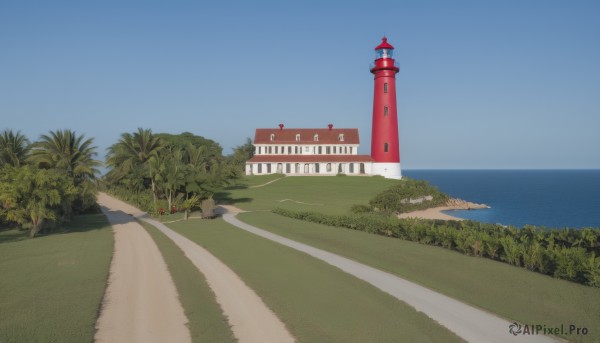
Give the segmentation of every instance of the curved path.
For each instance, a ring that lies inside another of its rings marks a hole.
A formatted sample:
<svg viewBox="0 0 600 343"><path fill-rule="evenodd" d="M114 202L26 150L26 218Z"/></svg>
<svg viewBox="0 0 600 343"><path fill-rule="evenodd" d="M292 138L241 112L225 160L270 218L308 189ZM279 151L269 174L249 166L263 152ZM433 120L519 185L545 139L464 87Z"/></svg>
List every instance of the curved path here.
<svg viewBox="0 0 600 343"><path fill-rule="evenodd" d="M187 319L178 298L177 292L166 265L158 248L147 232L128 214L123 211L123 207L105 194L100 194L97 201L113 227L115 240L115 249L111 264L107 290L104 297L103 304L96 326L97 331L95 337L95 342L191 342L190 334L186 325Z"/></svg>
<svg viewBox="0 0 600 343"><path fill-rule="evenodd" d="M287 330L285 326L273 312L269 309L255 292L251 289L228 267L206 250L192 241L170 229L163 224L150 218L143 212L138 209L102 193L99 197L112 199L111 203L117 208L154 226L176 243L191 261L205 277L228 321L236 338L240 342L260 343L269 342L294 342L294 338ZM184 342L171 337L163 342Z"/></svg>
<svg viewBox="0 0 600 343"><path fill-rule="evenodd" d="M303 244L242 222L236 218L234 213L225 213L223 217L225 221L237 227L265 238L308 254L338 268L371 284L385 292L414 307L469 342L557 342L561 340L545 336L525 336L521 335L515 336L509 333L510 322L480 309L471 306L391 274L332 253Z"/></svg>

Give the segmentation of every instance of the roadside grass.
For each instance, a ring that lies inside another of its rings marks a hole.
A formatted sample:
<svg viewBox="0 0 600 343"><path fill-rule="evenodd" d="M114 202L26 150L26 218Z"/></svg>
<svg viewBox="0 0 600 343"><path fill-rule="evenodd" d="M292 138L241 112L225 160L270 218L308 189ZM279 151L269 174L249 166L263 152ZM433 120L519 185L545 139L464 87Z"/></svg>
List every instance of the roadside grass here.
<svg viewBox="0 0 600 343"><path fill-rule="evenodd" d="M278 179L286 177L286 174L268 174L266 175L255 175L245 176L243 179L239 181L237 187L246 188L259 186Z"/></svg>
<svg viewBox="0 0 600 343"><path fill-rule="evenodd" d="M216 199L223 203L233 203L239 208L250 211L265 210L270 210L276 207L297 210L307 210L323 212L330 214L347 214L351 206L357 204L365 204L378 193L397 183L402 181L386 179L381 177L355 176L338 177L334 176L294 176L288 177L263 187L253 188L231 187L215 195ZM265 183L270 180L259 175L245 178L242 182L248 185Z"/></svg>
<svg viewBox="0 0 600 343"><path fill-rule="evenodd" d="M95 334L95 325L105 290L114 246L111 226L102 214L88 214L74 217L71 222L67 223L63 231L30 239L26 238L29 232L13 230L0 232L0 342L92 342Z"/></svg>
<svg viewBox="0 0 600 343"><path fill-rule="evenodd" d="M563 336L569 340L585 342L600 342L600 289L581 285L547 276L503 263L487 259L467 256L447 249L340 228L333 227L291 219L268 212L240 213L238 219L288 238L341 255L410 280L441 293L512 320L527 324L538 324L550 327L572 324L588 328L589 334L585 336Z"/></svg>
<svg viewBox="0 0 600 343"><path fill-rule="evenodd" d="M222 311L204 277L184 254L178 246L152 225L142 221L138 221L152 237L160 250L175 284L181 302L183 306L192 338L192 342L236 342L227 320Z"/></svg>
<svg viewBox="0 0 600 343"><path fill-rule="evenodd" d="M167 225L207 249L240 276L249 287L253 289L283 322L299 342L435 342L453 342L461 339L423 314L374 287L315 258L236 228L220 219L197 221L183 221Z"/></svg>

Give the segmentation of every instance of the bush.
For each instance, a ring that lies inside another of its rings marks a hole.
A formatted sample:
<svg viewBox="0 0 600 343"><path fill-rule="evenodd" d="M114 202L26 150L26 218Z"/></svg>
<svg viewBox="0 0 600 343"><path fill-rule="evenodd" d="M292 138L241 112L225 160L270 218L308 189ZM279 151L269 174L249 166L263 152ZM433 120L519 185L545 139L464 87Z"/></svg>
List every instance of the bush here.
<svg viewBox="0 0 600 343"><path fill-rule="evenodd" d="M355 230L413 241L423 244L439 246L461 252L468 255L490 258L556 277L600 288L600 258L597 253L600 229L572 230L551 230L530 226L522 230L511 226L505 227L500 225L483 223L472 221L448 221L419 219L415 218L402 219L379 213L363 212L370 207L364 205L353 205L353 215L330 215L316 212L287 210L279 208L274 209L273 213L295 219Z"/></svg>
<svg viewBox="0 0 600 343"><path fill-rule="evenodd" d="M439 206L445 203L450 197L436 188L432 186L426 181L422 181L405 178L400 182L377 195L369 201L370 207L374 210L389 213L401 213L424 209ZM425 197L431 197L431 200L426 200Z"/></svg>

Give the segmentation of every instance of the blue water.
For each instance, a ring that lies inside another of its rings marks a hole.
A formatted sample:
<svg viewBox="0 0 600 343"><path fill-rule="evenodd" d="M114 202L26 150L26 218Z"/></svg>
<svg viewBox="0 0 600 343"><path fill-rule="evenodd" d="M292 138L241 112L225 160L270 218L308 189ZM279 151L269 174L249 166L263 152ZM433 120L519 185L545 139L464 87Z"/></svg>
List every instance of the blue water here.
<svg viewBox="0 0 600 343"><path fill-rule="evenodd" d="M477 203L489 204L490 209L465 211L449 211L448 213L457 217L491 223L498 223L521 227L526 224L556 228L568 227L572 228L593 227L600 227L600 170L403 170L403 175L416 179L426 180L451 196Z"/></svg>

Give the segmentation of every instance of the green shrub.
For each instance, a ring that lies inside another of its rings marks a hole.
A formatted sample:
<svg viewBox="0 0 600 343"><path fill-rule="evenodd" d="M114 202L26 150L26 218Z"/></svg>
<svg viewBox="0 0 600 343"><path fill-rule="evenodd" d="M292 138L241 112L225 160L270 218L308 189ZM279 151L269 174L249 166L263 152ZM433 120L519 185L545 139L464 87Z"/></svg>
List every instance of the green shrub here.
<svg viewBox="0 0 600 343"><path fill-rule="evenodd" d="M400 182L375 196L369 203L370 207L374 210L389 213L401 213L424 209L439 206L445 203L450 197L436 188L430 185L427 181L415 180L405 178ZM431 200L425 200L424 197L431 197ZM412 203L410 202L420 201L419 203Z"/></svg>
<svg viewBox="0 0 600 343"><path fill-rule="evenodd" d="M574 229L550 230L532 226L522 229L472 221L453 221L431 220L413 218L401 219L380 213L363 212L366 206L354 205L352 215L330 215L316 212L287 210L279 208L274 209L273 213L295 219L355 230L413 241L423 244L439 246L457 251L469 255L494 259L556 277L600 288L600 258L597 253L600 229L572 230Z"/></svg>

